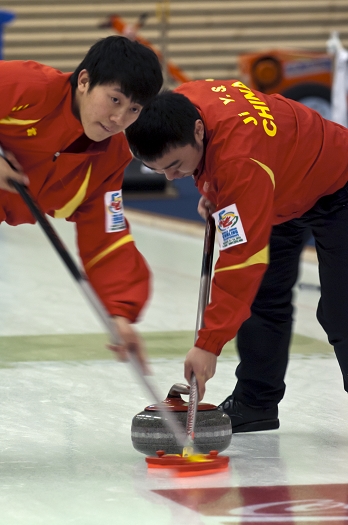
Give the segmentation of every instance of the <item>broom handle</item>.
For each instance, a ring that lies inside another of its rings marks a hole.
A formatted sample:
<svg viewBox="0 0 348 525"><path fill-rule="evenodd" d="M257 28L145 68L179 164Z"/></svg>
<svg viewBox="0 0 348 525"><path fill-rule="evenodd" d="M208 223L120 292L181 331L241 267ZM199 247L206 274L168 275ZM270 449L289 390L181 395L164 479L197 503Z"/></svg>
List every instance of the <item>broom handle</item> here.
<svg viewBox="0 0 348 525"><path fill-rule="evenodd" d="M86 275L77 266L73 260L57 234L47 219L30 194L27 188L16 181L12 181L12 184L21 196L40 225L44 232L74 278L90 304L94 309L111 337L111 342L116 345L123 344L115 324L107 311L92 287ZM187 444L187 439L182 426L172 413L165 409L162 409L163 404L161 398L155 388L145 376L138 360L131 350L128 353L128 361L143 385L151 395L158 406L160 412L164 422L173 434L178 444L184 448Z"/></svg>
<svg viewBox="0 0 348 525"><path fill-rule="evenodd" d="M210 292L211 276L214 249L215 233L215 220L209 215L206 222L203 253L198 304L197 318L196 322L195 339L195 343L198 337L198 332L204 325L203 319L205 309L209 301ZM186 431L191 447L193 447L194 436L194 432L196 420L198 401L198 393L197 380L194 372L191 377L190 386L190 391L186 427ZM187 453L184 451L183 456Z"/></svg>
<svg viewBox="0 0 348 525"><path fill-rule="evenodd" d="M112 319L91 285L86 274L79 269L70 255L67 249L50 223L26 187L14 180L10 180L11 185L15 188L20 195L43 230L47 237L84 294L90 304L98 315L110 336L113 344L118 345L122 344L121 338L117 330L116 325ZM162 410L163 403L155 388L145 376L142 370L139 361L130 349L128 353L128 361L143 385L151 395L158 406L165 425L173 434L179 446L183 448L187 445L187 438L181 424L172 413L164 408ZM0 154L9 164L11 168L15 170L14 166L5 157L1 147L0 148Z"/></svg>

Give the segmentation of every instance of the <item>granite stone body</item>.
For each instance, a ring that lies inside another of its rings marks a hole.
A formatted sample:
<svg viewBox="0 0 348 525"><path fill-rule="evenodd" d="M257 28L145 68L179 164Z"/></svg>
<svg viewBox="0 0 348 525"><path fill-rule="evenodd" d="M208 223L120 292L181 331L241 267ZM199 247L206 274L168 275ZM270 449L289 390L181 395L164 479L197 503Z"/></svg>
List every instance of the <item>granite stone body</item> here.
<svg viewBox="0 0 348 525"><path fill-rule="evenodd" d="M182 449L176 443L173 433L168 430L163 420L163 416L155 405L150 405L141 412L135 415L132 421L131 430L131 437L134 448L138 451L147 455L155 455L158 450L164 450L166 454L182 454ZM231 421L228 415L218 409L215 405L211 405L206 403L199 403L197 409L195 429L194 445L198 452L206 454L213 450L220 452L226 449L230 444L232 437L232 432ZM187 412L187 408L188 404L181 397L179 393L188 394L186 385L174 385L170 391L167 398L163 401L163 405L175 415L184 428L186 428Z"/></svg>

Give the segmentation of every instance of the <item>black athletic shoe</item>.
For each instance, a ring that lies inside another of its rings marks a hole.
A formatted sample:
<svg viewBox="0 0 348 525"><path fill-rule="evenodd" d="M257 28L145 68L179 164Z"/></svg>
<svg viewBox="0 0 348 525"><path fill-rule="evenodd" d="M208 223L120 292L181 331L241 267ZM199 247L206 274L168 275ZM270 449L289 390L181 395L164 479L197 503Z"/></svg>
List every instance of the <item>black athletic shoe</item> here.
<svg viewBox="0 0 348 525"><path fill-rule="evenodd" d="M217 407L230 416L232 425L232 433L262 431L275 429L279 428L278 409L277 405L271 408L264 409L264 408L247 405L238 400L232 395L230 395Z"/></svg>

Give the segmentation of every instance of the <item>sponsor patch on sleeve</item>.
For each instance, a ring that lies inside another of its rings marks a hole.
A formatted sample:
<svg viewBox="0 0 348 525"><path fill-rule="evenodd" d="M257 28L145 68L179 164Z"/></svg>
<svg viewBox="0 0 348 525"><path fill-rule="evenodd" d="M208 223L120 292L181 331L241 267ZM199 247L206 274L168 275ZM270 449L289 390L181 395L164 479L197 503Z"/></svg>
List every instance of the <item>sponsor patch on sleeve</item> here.
<svg viewBox="0 0 348 525"><path fill-rule="evenodd" d="M224 250L236 245L247 242L246 236L243 227L236 205L233 204L214 213L213 216L215 221L217 234L220 250Z"/></svg>
<svg viewBox="0 0 348 525"><path fill-rule="evenodd" d="M126 229L126 224L124 216L124 212L122 196L122 190L106 192L104 196L105 210L105 220L106 232L108 233L120 231Z"/></svg>

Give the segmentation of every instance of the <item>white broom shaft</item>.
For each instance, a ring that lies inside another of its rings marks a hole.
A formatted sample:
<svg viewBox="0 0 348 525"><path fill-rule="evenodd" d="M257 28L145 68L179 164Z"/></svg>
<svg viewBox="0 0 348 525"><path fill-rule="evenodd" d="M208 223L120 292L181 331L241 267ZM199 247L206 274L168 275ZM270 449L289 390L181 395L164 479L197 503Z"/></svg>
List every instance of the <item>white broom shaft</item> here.
<svg viewBox="0 0 348 525"><path fill-rule="evenodd" d="M29 208L58 254L84 294L90 304L95 310L111 337L111 342L116 345L122 344L122 340L112 319L92 287L86 275L77 266L56 232L49 222L44 214L35 201L26 187L15 181L11 181L13 185ZM187 446L187 437L183 427L177 420L174 415L165 408L161 408L162 401L155 389L146 378L143 373L137 358L129 350L129 362L141 381L143 385L153 397L163 418L164 423L173 434L177 444L181 447Z"/></svg>

